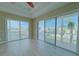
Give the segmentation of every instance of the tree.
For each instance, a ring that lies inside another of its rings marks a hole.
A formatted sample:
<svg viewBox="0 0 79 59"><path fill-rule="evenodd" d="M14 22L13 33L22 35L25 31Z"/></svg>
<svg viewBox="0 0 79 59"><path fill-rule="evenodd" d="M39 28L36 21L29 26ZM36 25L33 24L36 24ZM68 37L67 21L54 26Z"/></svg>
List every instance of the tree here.
<svg viewBox="0 0 79 59"><path fill-rule="evenodd" d="M74 24L71 20L68 24L68 27L70 31L70 43L72 43L73 35Z"/></svg>

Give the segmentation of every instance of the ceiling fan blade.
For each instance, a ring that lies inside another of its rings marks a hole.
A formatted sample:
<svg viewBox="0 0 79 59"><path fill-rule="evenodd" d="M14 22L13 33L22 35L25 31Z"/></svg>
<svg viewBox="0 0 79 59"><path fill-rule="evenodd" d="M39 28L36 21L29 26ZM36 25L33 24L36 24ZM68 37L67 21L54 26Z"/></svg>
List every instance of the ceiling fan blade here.
<svg viewBox="0 0 79 59"><path fill-rule="evenodd" d="M27 3L30 7L34 8L34 6L32 2L27 2Z"/></svg>

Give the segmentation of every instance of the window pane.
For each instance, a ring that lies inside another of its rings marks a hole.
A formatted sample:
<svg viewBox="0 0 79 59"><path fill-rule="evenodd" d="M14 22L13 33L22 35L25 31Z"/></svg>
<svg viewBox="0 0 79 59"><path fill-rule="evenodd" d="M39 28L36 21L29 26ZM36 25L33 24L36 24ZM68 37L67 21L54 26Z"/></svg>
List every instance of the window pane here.
<svg viewBox="0 0 79 59"><path fill-rule="evenodd" d="M21 39L29 38L29 23L27 22L21 22Z"/></svg>
<svg viewBox="0 0 79 59"><path fill-rule="evenodd" d="M11 37L10 28L10 20L7 20L7 28L8 36L7 34L8 40L8 42L11 38L10 35Z"/></svg>
<svg viewBox="0 0 79 59"><path fill-rule="evenodd" d="M46 20L45 23L45 41L46 41L50 43L55 43L55 19L48 19L50 20Z"/></svg>
<svg viewBox="0 0 79 59"><path fill-rule="evenodd" d="M17 40L19 39L19 21L9 20L8 23L8 41Z"/></svg>
<svg viewBox="0 0 79 59"><path fill-rule="evenodd" d="M63 27L63 22L62 17L58 17L57 20L57 30L56 39L57 37L56 41L56 45L61 45L61 44L63 37L63 31L62 33Z"/></svg>
<svg viewBox="0 0 79 59"><path fill-rule="evenodd" d="M40 40L44 40L44 19L43 21L39 21L38 26L38 39Z"/></svg>
<svg viewBox="0 0 79 59"><path fill-rule="evenodd" d="M59 17L61 18L58 18L57 23L57 45L69 50L76 52L76 46L77 42L76 44L77 40L77 34L78 20L78 16L75 12L74 14L70 14L70 15L63 16L63 18ZM61 21L61 22L60 23L60 21ZM61 26L60 27L60 25L61 25ZM61 29L62 30L60 30L60 29ZM59 33L60 32L60 35Z"/></svg>

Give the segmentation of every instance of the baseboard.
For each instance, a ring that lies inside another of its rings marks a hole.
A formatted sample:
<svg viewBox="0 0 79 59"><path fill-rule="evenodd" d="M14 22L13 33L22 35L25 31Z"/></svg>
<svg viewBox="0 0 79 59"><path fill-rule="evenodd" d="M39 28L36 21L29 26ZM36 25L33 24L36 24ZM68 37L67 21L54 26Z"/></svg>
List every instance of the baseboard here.
<svg viewBox="0 0 79 59"><path fill-rule="evenodd" d="M6 41L2 41L1 43L0 41L0 44L2 44L6 43Z"/></svg>
<svg viewBox="0 0 79 59"><path fill-rule="evenodd" d="M4 41L0 42L0 44L3 44L11 42L20 41L18 40L15 40L11 41ZM24 39L19 39L22 40L26 40Z"/></svg>

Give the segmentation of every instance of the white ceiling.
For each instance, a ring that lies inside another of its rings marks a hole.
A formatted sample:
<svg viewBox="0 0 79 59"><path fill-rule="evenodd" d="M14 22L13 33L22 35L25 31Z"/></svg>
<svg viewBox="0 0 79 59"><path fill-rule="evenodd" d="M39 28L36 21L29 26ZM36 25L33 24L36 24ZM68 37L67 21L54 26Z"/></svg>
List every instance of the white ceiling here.
<svg viewBox="0 0 79 59"><path fill-rule="evenodd" d="M10 2L0 2L0 11L2 11L14 14L27 17L32 18L37 17L46 13L50 11L55 10L55 9L63 6L67 4L69 3L67 2L33 2L34 6L34 8L31 8L30 5L29 7L27 3L23 2L18 2L14 3Z"/></svg>

